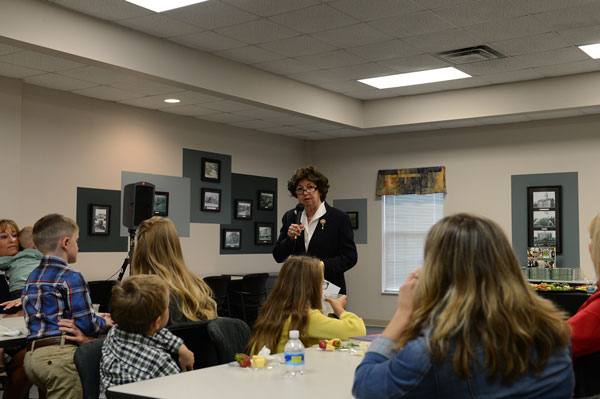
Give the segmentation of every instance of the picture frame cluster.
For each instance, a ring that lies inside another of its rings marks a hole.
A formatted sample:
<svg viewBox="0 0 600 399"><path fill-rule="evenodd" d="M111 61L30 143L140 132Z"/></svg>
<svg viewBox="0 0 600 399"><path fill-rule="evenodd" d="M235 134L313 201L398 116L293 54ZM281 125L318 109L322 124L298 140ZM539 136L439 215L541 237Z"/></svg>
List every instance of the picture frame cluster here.
<svg viewBox="0 0 600 399"><path fill-rule="evenodd" d="M556 253L562 253L562 239L561 228L562 224L561 203L561 186L547 186L543 187L528 187L528 247L545 247L556 248Z"/></svg>

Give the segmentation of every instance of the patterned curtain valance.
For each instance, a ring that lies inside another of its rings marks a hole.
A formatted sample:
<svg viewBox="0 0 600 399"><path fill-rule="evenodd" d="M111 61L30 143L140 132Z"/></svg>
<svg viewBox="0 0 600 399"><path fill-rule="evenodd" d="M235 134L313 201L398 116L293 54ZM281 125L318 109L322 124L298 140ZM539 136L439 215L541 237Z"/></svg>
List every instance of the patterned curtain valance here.
<svg viewBox="0 0 600 399"><path fill-rule="evenodd" d="M418 194L446 193L445 170L445 166L439 166L435 167L415 168L387 170L379 170L377 180L376 195L395 195Z"/></svg>

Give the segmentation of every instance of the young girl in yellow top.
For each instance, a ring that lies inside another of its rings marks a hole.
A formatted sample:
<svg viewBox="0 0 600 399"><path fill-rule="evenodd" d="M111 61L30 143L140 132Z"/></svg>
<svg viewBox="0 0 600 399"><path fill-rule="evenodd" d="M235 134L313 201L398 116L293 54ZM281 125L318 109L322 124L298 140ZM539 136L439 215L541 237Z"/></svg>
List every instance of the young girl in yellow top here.
<svg viewBox="0 0 600 399"><path fill-rule="evenodd" d="M274 353L282 353L289 336L289 329L299 330L301 340L306 348L319 343L319 339L327 339L338 338L345 340L352 336L358 336L366 334L366 329L363 320L351 312L345 311L346 299L345 295L337 299L325 299L332 307L335 314L339 319L329 318L321 312L322 303L323 269L318 259L304 256L290 256L284 263L279 273L278 278L271 293L265 302L254 325L253 332L246 351L251 355L256 353L265 345Z"/></svg>

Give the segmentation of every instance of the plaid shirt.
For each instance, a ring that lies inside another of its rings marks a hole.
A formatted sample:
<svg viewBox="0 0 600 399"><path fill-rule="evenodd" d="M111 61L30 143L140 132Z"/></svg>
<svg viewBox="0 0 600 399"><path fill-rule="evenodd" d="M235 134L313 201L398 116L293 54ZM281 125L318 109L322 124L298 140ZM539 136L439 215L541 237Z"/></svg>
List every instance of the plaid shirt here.
<svg viewBox="0 0 600 399"><path fill-rule="evenodd" d="M180 369L170 354L176 355L184 341L171 333L168 329L164 328L151 336L147 336L142 334L125 332L115 325L109 332L102 346L102 356L100 368L101 392L112 386L125 384L153 378L180 373Z"/></svg>
<svg viewBox="0 0 600 399"><path fill-rule="evenodd" d="M77 327L87 336L93 336L106 330L106 321L94 313L88 290L88 285L82 274L70 268L63 259L52 256L44 256L39 266L31 272L23 290L22 299L25 321L29 331L28 340L61 335L58 322L63 319L73 319Z"/></svg>

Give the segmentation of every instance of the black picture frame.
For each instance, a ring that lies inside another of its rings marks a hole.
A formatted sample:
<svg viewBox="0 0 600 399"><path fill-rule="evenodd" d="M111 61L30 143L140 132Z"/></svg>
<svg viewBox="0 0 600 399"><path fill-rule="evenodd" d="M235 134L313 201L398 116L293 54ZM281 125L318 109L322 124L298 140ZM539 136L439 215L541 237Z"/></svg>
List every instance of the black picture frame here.
<svg viewBox="0 0 600 399"><path fill-rule="evenodd" d="M356 231L359 227L359 213L356 211L345 212L349 216L351 224L351 228Z"/></svg>
<svg viewBox="0 0 600 399"><path fill-rule="evenodd" d="M238 250L236 249L241 249L242 243L242 230L238 229L224 228L222 231L221 247L228 250L233 249Z"/></svg>
<svg viewBox="0 0 600 399"><path fill-rule="evenodd" d="M262 222L255 222L255 245L274 245L274 223Z"/></svg>
<svg viewBox="0 0 600 399"><path fill-rule="evenodd" d="M272 191L258 190L258 196L257 209L260 210L270 211L275 209L275 193Z"/></svg>
<svg viewBox="0 0 600 399"><path fill-rule="evenodd" d="M219 183L221 180L221 161L216 159L202 158L201 161L201 180L206 181Z"/></svg>
<svg viewBox="0 0 600 399"><path fill-rule="evenodd" d="M105 236L110 234L110 227L111 207L110 205L90 204L89 219L89 235Z"/></svg>
<svg viewBox="0 0 600 399"><path fill-rule="evenodd" d="M253 201L245 199L236 199L234 203L234 218L240 220L252 220L252 209Z"/></svg>
<svg viewBox="0 0 600 399"><path fill-rule="evenodd" d="M154 216L160 216L167 217L169 213L169 192L155 191L154 202Z"/></svg>
<svg viewBox="0 0 600 399"><path fill-rule="evenodd" d="M562 202L562 195L561 197L562 186L541 186L537 187L528 187L527 191L528 211L528 247L543 247L556 248L556 254L562 253L562 214L561 210Z"/></svg>
<svg viewBox="0 0 600 399"><path fill-rule="evenodd" d="M203 188L201 190L201 211L206 212L221 212L221 189Z"/></svg>

